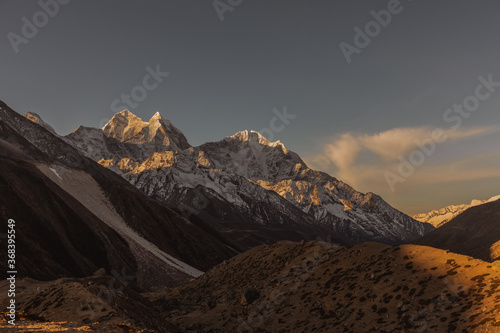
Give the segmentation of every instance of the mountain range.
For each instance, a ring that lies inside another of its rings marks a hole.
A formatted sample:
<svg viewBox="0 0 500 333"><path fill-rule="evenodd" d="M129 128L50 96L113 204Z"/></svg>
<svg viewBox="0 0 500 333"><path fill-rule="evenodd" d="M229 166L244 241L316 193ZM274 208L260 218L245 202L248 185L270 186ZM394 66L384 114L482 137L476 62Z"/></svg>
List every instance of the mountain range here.
<svg viewBox="0 0 500 333"><path fill-rule="evenodd" d="M431 224L438 229L440 227L471 207L482 205L491 202L496 201L500 199L500 195L498 195L486 200L472 200L469 204L451 205L437 210L433 210L427 213L416 214L411 217L416 220L427 223Z"/></svg>
<svg viewBox="0 0 500 333"><path fill-rule="evenodd" d="M101 129L80 126L63 139L88 157L118 174L149 196L167 205L182 207L187 216L195 215L212 224L220 231L246 249L262 244L271 244L278 240L322 239L342 244L352 244L367 241L377 241L389 244L398 244L412 241L434 229L431 225L419 222L392 207L375 193L360 193L343 182L325 173L310 169L297 154L288 150L280 141L270 142L256 131L242 131L216 142L209 142L196 147L191 146L181 131L157 112L147 123L127 110L118 113Z"/></svg>

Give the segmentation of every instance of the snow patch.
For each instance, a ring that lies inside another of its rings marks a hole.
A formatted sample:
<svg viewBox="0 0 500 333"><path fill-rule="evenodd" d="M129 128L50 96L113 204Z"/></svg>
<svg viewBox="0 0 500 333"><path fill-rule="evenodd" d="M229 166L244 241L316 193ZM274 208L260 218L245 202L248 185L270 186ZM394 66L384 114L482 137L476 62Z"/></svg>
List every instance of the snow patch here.
<svg viewBox="0 0 500 333"><path fill-rule="evenodd" d="M49 167L49 168L60 180L64 180L63 179L57 171L56 169L52 168Z"/></svg>
<svg viewBox="0 0 500 333"><path fill-rule="evenodd" d="M98 183L90 175L83 171L69 169L62 167L50 167L43 164L38 164L38 169L63 189L82 203L87 209L93 213L126 240L131 247L138 246L152 254L166 264L168 267L173 268L192 277L198 277L204 273L162 251L155 245L145 239L134 230L128 226L122 218L116 211L111 203L106 197ZM60 173L64 174L65 180L63 183Z"/></svg>

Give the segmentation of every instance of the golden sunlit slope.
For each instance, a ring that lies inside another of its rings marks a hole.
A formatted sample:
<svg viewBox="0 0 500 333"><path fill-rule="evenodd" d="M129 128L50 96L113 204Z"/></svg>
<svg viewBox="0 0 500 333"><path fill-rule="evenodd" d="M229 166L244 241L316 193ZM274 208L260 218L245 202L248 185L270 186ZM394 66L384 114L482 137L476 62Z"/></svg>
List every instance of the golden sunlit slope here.
<svg viewBox="0 0 500 333"><path fill-rule="evenodd" d="M188 332L454 332L500 332L500 266L475 259L424 246L407 245L392 247L375 243L366 243L350 248L340 247L318 242L297 243L291 242L281 242L271 246L260 246L217 266L204 275L193 281L168 291L151 293L146 296L163 308L166 318Z"/></svg>
<svg viewBox="0 0 500 333"><path fill-rule="evenodd" d="M271 246L260 246L220 264L197 279L172 289L139 294L129 286L122 285L118 279L101 275L80 279L62 279L51 282L19 280L16 298L17 310L26 313L13 332L35 331L41 327L47 330L65 329L73 327L73 331L90 329L95 332L209 332L474 332L500 332L500 265L424 246L408 245L393 247L376 243L366 243L350 248L315 242L300 243L284 241ZM0 306L5 306L7 301L4 282L0 286ZM4 321L0 326L4 331L8 326Z"/></svg>
<svg viewBox="0 0 500 333"><path fill-rule="evenodd" d="M16 294L15 298L17 315L15 326L9 325L3 315L0 323L0 332L78 332L82 331L115 333L128 332L143 332L176 333L180 331L173 325L161 319L151 303L142 297L133 289L128 277L114 271L115 278L103 274L81 279L66 278L48 282L29 279L16 280ZM0 306L5 309L10 299L7 297L8 281L2 281L0 285Z"/></svg>

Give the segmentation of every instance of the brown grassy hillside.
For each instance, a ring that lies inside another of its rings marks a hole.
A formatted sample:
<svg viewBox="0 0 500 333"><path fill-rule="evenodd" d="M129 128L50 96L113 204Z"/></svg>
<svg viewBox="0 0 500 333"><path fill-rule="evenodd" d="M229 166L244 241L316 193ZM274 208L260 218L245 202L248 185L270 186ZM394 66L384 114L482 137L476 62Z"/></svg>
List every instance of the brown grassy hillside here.
<svg viewBox="0 0 500 333"><path fill-rule="evenodd" d="M367 243L350 248L337 247L324 243L313 242L303 243L281 242L275 245L258 247L217 266L202 277L175 289L147 295L162 306L169 320L190 332L469 332L500 332L500 265L494 264L428 247L411 245L392 247L375 243Z"/></svg>
<svg viewBox="0 0 500 333"><path fill-rule="evenodd" d="M317 242L296 243L286 241L270 246L261 246L220 264L199 278L173 289L140 294L129 286L122 286L118 279L102 276L80 279L64 279L51 282L19 281L18 310L23 311L26 319L13 332L37 331L35 327L51 327L62 321L61 332L68 327L96 332L232 332L483 332L500 332L500 262L492 263L424 246L408 245L392 247L375 243L367 243L348 248ZM6 305L5 282L0 287L0 306ZM0 323L0 330L7 326ZM22 325L31 327L24 330Z"/></svg>

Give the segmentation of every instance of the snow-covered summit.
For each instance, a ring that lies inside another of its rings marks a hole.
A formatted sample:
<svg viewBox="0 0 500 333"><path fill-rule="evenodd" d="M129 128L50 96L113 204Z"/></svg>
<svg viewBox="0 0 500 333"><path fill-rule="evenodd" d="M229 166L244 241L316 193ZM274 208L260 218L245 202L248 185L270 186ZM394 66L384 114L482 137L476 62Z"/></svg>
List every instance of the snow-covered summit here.
<svg viewBox="0 0 500 333"><path fill-rule="evenodd" d="M173 128L179 132L182 132L173 126L173 124L167 119L162 117L160 113L160 112L157 111L150 119L148 122L148 124L159 123L163 124L165 126Z"/></svg>
<svg viewBox="0 0 500 333"><path fill-rule="evenodd" d="M278 146L282 148L284 153L287 153L288 151L282 142L278 140L273 142L272 142L266 138L260 133L256 131L252 130L245 130L237 132L233 135L228 137L230 139L235 139L240 141L253 142L259 143L259 144L271 147L276 147Z"/></svg>
<svg viewBox="0 0 500 333"><path fill-rule="evenodd" d="M160 113L158 110L152 117L150 121L153 119L158 119L162 118Z"/></svg>

